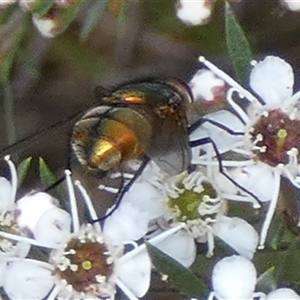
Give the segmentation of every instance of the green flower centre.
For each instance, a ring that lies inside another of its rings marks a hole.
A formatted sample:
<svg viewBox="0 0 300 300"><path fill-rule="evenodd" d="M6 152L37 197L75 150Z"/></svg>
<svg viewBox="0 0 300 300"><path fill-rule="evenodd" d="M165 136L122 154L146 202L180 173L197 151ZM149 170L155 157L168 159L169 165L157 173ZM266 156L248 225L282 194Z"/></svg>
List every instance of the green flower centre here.
<svg viewBox="0 0 300 300"><path fill-rule="evenodd" d="M261 117L249 132L253 146L253 152L260 161L264 162L273 167L277 166L279 164L287 165L293 156L295 162L299 163L300 139L300 120L293 119L279 109L277 109L269 112L261 116Z"/></svg>
<svg viewBox="0 0 300 300"><path fill-rule="evenodd" d="M189 220L193 220L206 217L204 215L199 213L199 208L202 203L210 202L211 199L215 199L217 197L217 193L213 186L207 181L203 181L200 186L193 185L192 187L188 186L189 188L188 190L186 185L182 182L176 186L181 190L181 191L178 197L174 199L169 199L168 205L172 210L176 210L179 214L180 219L184 221Z"/></svg>

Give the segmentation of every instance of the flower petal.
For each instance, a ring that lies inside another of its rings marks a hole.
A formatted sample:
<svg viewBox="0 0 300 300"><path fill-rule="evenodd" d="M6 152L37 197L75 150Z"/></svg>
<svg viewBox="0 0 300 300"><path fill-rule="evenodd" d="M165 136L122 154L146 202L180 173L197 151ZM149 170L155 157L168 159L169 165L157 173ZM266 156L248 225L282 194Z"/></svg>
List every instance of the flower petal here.
<svg viewBox="0 0 300 300"><path fill-rule="evenodd" d="M129 259L121 262L116 268L116 272L119 279L133 292L135 296L140 297L144 296L148 290L150 285L151 264L150 259L146 251L144 251Z"/></svg>
<svg viewBox="0 0 300 300"><path fill-rule="evenodd" d="M57 206L56 199L55 199L47 193L37 192L34 191L28 194L27 194L22 198L16 202L17 206L18 214L18 223L20 227L25 228L33 232L35 227L37 223L40 218L47 210Z"/></svg>
<svg viewBox="0 0 300 300"><path fill-rule="evenodd" d="M37 299L35 300L43 299L50 291L54 285L54 281L52 276L51 271L36 264L31 262L24 261L20 262L9 263L3 285L5 291L11 299Z"/></svg>
<svg viewBox="0 0 300 300"><path fill-rule="evenodd" d="M209 137L215 144L220 154L232 148L235 143L242 141L243 137L242 135L235 135L231 134L223 128L220 128L213 124L209 122L205 122L199 127L190 134L190 141L200 140L205 137ZM243 133L245 131L245 127L238 117L237 117L229 111L222 110L206 115L205 118L217 123L222 127L226 128L230 131ZM211 145L209 147L205 152L212 153L214 157L216 155ZM195 158L193 154L193 159Z"/></svg>
<svg viewBox="0 0 300 300"><path fill-rule="evenodd" d="M161 216L165 212L166 200L166 195L160 190L148 182L136 182L131 188L125 195L122 201L125 202L130 202L133 206L137 208L143 212L147 212L147 216L149 220L155 219Z"/></svg>
<svg viewBox="0 0 300 300"><path fill-rule="evenodd" d="M206 24L209 20L211 14L212 6L213 2L209 0L194 1L186 0L178 0L176 4L177 10L177 17L183 22L187 25L191 25L190 26Z"/></svg>
<svg viewBox="0 0 300 300"><path fill-rule="evenodd" d="M224 81L216 76L212 71L206 69L202 69L197 72L189 82L189 87L190 85L195 100L198 101L204 100L205 101L210 101L217 100L221 98L225 99L225 92L226 90Z"/></svg>
<svg viewBox="0 0 300 300"><path fill-rule="evenodd" d="M275 177L272 171L269 167L264 164L260 163L256 163L256 164L240 168L233 168L227 172L230 176L234 180L243 187L257 196L260 201L264 202L271 201L275 185ZM225 185L219 189L225 188ZM267 190L266 187L270 187Z"/></svg>
<svg viewBox="0 0 300 300"><path fill-rule="evenodd" d="M190 267L195 260L196 256L196 245L193 238L189 235L183 230L181 230L169 236L165 239L157 244L155 244L156 247L180 263L187 268Z"/></svg>
<svg viewBox="0 0 300 300"><path fill-rule="evenodd" d="M300 2L297 0L281 0L281 3L289 9L293 11L300 11Z"/></svg>
<svg viewBox="0 0 300 300"><path fill-rule="evenodd" d="M214 266L212 277L212 282L215 293L222 299L253 299L253 295L256 283L256 270L254 266L251 261L241 256L235 255L229 257L225 257Z"/></svg>
<svg viewBox="0 0 300 300"><path fill-rule="evenodd" d="M0 262L0 287L2 286L5 279L5 274L7 267L8 263L6 261L2 260Z"/></svg>
<svg viewBox="0 0 300 300"><path fill-rule="evenodd" d="M127 201L123 201L116 211L109 217L105 221L103 227L103 233L110 238L110 242L115 245L119 245L133 240L138 240L146 234L148 230L148 222L147 213L144 213Z"/></svg>
<svg viewBox="0 0 300 300"><path fill-rule="evenodd" d="M10 210L12 209L11 196L12 191L12 187L10 183L6 178L2 177L0 177L0 210L1 212Z"/></svg>
<svg viewBox="0 0 300 300"><path fill-rule="evenodd" d="M273 56L267 56L264 60L257 63L253 69L250 75L250 85L253 90L259 95L266 104L280 105L281 104L292 96L293 91L294 79L293 71L290 65L283 60L277 57Z"/></svg>
<svg viewBox="0 0 300 300"><path fill-rule="evenodd" d="M299 300L300 298L300 296L293 291L292 289L286 288L281 288L275 290L269 294L267 295L266 300L280 300L284 299L293 300Z"/></svg>
<svg viewBox="0 0 300 300"><path fill-rule="evenodd" d="M241 255L249 259L252 259L258 245L258 241L259 237L257 232L255 230L249 223L244 220L240 218L235 217L231 218L224 216L220 216L218 221L213 226L213 233L220 238L235 250Z"/></svg>
<svg viewBox="0 0 300 300"><path fill-rule="evenodd" d="M48 209L39 219L34 229L33 233L36 240L46 247L55 247L65 241L66 236L70 234L71 226L71 218L69 214L65 211L59 208L55 207L54 208Z"/></svg>

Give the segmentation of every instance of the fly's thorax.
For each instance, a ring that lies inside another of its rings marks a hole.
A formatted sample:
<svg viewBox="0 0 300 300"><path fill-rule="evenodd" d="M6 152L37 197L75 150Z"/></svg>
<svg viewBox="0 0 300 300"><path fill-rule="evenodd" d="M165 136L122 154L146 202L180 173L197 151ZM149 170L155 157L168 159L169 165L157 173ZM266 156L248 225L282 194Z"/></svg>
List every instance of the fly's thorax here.
<svg viewBox="0 0 300 300"><path fill-rule="evenodd" d="M97 170L107 171L113 169L118 168L123 161L134 158L138 158L145 153L151 134L151 127L146 119L142 115L135 111L124 107L118 107L100 106L89 111L75 124L71 139L71 144L74 152L79 162L84 166L91 170Z"/></svg>
<svg viewBox="0 0 300 300"><path fill-rule="evenodd" d="M183 81L179 79L175 78L171 78L171 79L166 80L166 84L172 88L175 94L179 95L175 98L181 99L179 100L184 103L185 107L188 103L192 103L193 101L193 95L191 90L189 86Z"/></svg>

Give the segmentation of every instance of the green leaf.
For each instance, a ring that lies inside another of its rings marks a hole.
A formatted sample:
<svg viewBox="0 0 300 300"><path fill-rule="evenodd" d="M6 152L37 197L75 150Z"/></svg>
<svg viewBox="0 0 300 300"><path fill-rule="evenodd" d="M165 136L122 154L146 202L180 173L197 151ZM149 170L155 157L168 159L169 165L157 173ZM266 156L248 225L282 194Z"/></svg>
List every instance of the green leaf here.
<svg viewBox="0 0 300 300"><path fill-rule="evenodd" d="M24 16L20 23L17 30L13 32L14 40L9 52L7 54L4 59L4 60L1 65L0 72L0 79L1 83L5 86L10 84L10 79L13 67L14 67L15 63L17 60L19 55L23 48L23 43L27 35L29 26L29 22L30 20L28 16Z"/></svg>
<svg viewBox="0 0 300 300"><path fill-rule="evenodd" d="M95 27L100 19L105 10L108 0L104 0L100 1L96 1L89 9L86 14L82 28L81 27L80 37L83 41L87 39L89 35Z"/></svg>
<svg viewBox="0 0 300 300"><path fill-rule="evenodd" d="M225 18L226 36L226 40L228 51L234 67L238 80L243 84L247 83L249 78L250 69L251 67L250 63L252 59L252 56L249 44L245 35L235 16L233 11L228 3L225 0Z"/></svg>
<svg viewBox="0 0 300 300"><path fill-rule="evenodd" d="M50 169L49 167L42 157L39 157L39 170L41 182L44 188L47 188L57 182L57 178L56 177Z"/></svg>
<svg viewBox="0 0 300 300"><path fill-rule="evenodd" d="M25 159L18 165L17 169L18 179L18 187L20 187L26 176L28 172L30 165L31 165L32 157L29 157Z"/></svg>
<svg viewBox="0 0 300 300"><path fill-rule="evenodd" d="M8 22L11 16L19 9L18 4L15 3L15 4L9 6L5 8L0 9L0 25L2 25Z"/></svg>
<svg viewBox="0 0 300 300"><path fill-rule="evenodd" d="M54 6L55 2L55 0L41 0L43 1L39 1L36 5L37 7L33 9L33 12L38 14L40 18L41 17L42 17L48 13L50 9Z"/></svg>
<svg viewBox="0 0 300 300"><path fill-rule="evenodd" d="M286 250L277 268L277 278L278 282L281 282L300 283L300 257L299 253L300 249L300 237L298 236L299 237L295 237L289 248Z"/></svg>
<svg viewBox="0 0 300 300"><path fill-rule="evenodd" d="M128 20L128 15L129 3L125 2L127 1L122 1L121 4L118 16L117 17L117 18L121 25L122 24L126 24L127 18Z"/></svg>
<svg viewBox="0 0 300 300"><path fill-rule="evenodd" d="M66 30L69 26L72 21L74 20L78 13L82 5L86 4L88 2L84 1L78 0L77 1L68 7L60 11L60 18L62 26L61 31L62 32Z"/></svg>
<svg viewBox="0 0 300 300"><path fill-rule="evenodd" d="M178 262L166 254L162 252L157 248L151 244L147 243L147 249L151 258L152 262L157 270L161 273L167 275L170 282L183 294L191 298L195 297L198 299L207 299L209 292L205 284L194 274L183 266Z"/></svg>
<svg viewBox="0 0 300 300"><path fill-rule="evenodd" d="M270 268L262 274L261 274L257 280L256 289L257 290L261 292L263 292L267 294L276 289L277 285L275 277L275 267L272 267Z"/></svg>

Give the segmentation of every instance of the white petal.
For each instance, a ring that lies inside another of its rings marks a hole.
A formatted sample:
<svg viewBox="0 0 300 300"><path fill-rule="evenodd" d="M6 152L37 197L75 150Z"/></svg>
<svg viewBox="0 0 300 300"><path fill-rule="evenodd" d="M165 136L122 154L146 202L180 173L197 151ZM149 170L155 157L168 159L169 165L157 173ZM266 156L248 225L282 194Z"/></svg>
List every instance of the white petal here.
<svg viewBox="0 0 300 300"><path fill-rule="evenodd" d="M155 186L156 186L157 183L159 186L159 182L164 179L167 175L152 159L146 166L142 173L137 180L137 182L146 182L150 183Z"/></svg>
<svg viewBox="0 0 300 300"><path fill-rule="evenodd" d="M145 250L132 258L125 261L116 266L116 273L119 279L133 292L136 297L141 297L145 295L149 288L150 284L151 264L150 259Z"/></svg>
<svg viewBox="0 0 300 300"><path fill-rule="evenodd" d="M148 230L148 222L147 213L143 213L138 209L133 206L130 202L125 202L121 203L117 210L109 217L105 221L103 227L103 231L109 238L112 244L119 245L134 240L138 240L146 234Z"/></svg>
<svg viewBox="0 0 300 300"><path fill-rule="evenodd" d="M71 226L71 218L69 214L65 211L59 208L56 207L49 209L41 216L36 225L33 232L35 239L39 242L44 246L49 247L55 247L65 241L66 237L70 234Z"/></svg>
<svg viewBox="0 0 300 300"><path fill-rule="evenodd" d="M12 256L24 258L26 257L30 250L31 246L29 243L20 241L20 242L17 243L16 247L14 247L12 251L4 253L8 256Z"/></svg>
<svg viewBox="0 0 300 300"><path fill-rule="evenodd" d="M225 257L215 265L213 270L212 279L213 288L216 293L220 298L225 299L253 299L253 293L255 288L256 282L256 271L254 266L251 261L241 256L233 255L235 256Z"/></svg>
<svg viewBox="0 0 300 300"><path fill-rule="evenodd" d="M204 137L209 137L213 140L217 147L219 152L221 153L230 149L234 148L234 144L242 140L244 136L238 135L234 135L221 128L220 128L215 125L208 122L206 122L197 129L190 134L190 141L198 140ZM233 114L228 111L221 110L207 115L206 114L205 118L213 121L221 125L234 132L239 132L243 133L245 131L245 127L243 123ZM206 151L212 152L213 156L216 156L210 144L210 150Z"/></svg>
<svg viewBox="0 0 300 300"><path fill-rule="evenodd" d="M148 182L136 182L131 188L125 195L122 201L125 202L130 202L133 206L137 208L141 211L146 212L149 220L152 220L162 216L165 211L166 201L166 195L161 191Z"/></svg>
<svg viewBox="0 0 300 300"><path fill-rule="evenodd" d="M281 3L289 9L293 11L300 11L300 1L298 0L281 0Z"/></svg>
<svg viewBox="0 0 300 300"><path fill-rule="evenodd" d="M291 97L293 92L294 78L293 71L290 65L283 60L277 57L271 56L267 56L264 60L257 63L253 69L250 75L250 85L253 90L259 95L266 104L270 104L281 105L283 102Z"/></svg>
<svg viewBox="0 0 300 300"><path fill-rule="evenodd" d="M184 266L189 268L195 260L196 256L196 247L194 239L183 230L181 230L171 235L161 242L154 245L159 249L176 260Z"/></svg>
<svg viewBox="0 0 300 300"><path fill-rule="evenodd" d="M237 217L231 218L225 216L221 216L217 222L213 226L213 230L214 234L220 238L239 253L240 255L244 256L249 259L252 259L253 255L255 252L258 245L258 241L259 237L257 232L255 230L249 223L242 219Z"/></svg>
<svg viewBox="0 0 300 300"><path fill-rule="evenodd" d="M256 164L252 165L241 168L234 168L229 171L228 172L231 178L235 180L239 184L251 192L258 197L260 201L264 202L271 201L275 184L275 177L273 172L271 168L261 163Z"/></svg>
<svg viewBox="0 0 300 300"><path fill-rule="evenodd" d="M12 189L10 182L5 178L4 177L0 177L0 211L2 212L7 211L12 209L11 197Z"/></svg>
<svg viewBox="0 0 300 300"><path fill-rule="evenodd" d="M216 98L223 94L224 96L224 101L225 99L225 82L221 79L216 76L212 71L205 69L201 69L195 74L189 83L189 85L192 91L195 100L201 101L199 100L211 101L216 100Z"/></svg>
<svg viewBox="0 0 300 300"><path fill-rule="evenodd" d="M26 195L22 198L16 202L17 206L17 210L19 211L18 216L18 223L20 227L28 229L33 232L35 227L37 223L40 218L47 210L57 206L56 203L57 200L53 198L53 197L46 193L37 192L33 192Z"/></svg>
<svg viewBox="0 0 300 300"><path fill-rule="evenodd" d="M5 261L1 260L0 263L0 287L3 286L3 283L5 279L5 274L7 267L8 263Z"/></svg>
<svg viewBox="0 0 300 300"><path fill-rule="evenodd" d="M49 293L52 288L54 284L53 278L49 270L41 267L36 264L29 262L24 261L22 262L18 262L10 263L7 270L4 282L3 287L5 291L11 299L42 299Z"/></svg>
<svg viewBox="0 0 300 300"><path fill-rule="evenodd" d="M53 17L48 16L50 17L44 16L46 17L40 17L37 15L33 15L32 17L32 21L35 26L44 37L51 38L59 34L62 28L60 27L62 27L58 19L58 16L56 15L51 16Z"/></svg>
<svg viewBox="0 0 300 300"><path fill-rule="evenodd" d="M284 299L291 300L300 300L300 296L293 291L292 289L286 288L279 288L281 289L276 289L276 290L267 295L266 300L280 300Z"/></svg>
<svg viewBox="0 0 300 300"><path fill-rule="evenodd" d="M0 9L1 9L5 8L14 3L18 1L16 0L0 0Z"/></svg>
<svg viewBox="0 0 300 300"><path fill-rule="evenodd" d="M191 1L189 0L178 0L176 5L177 9L177 17L183 22L188 25L201 25L207 23L211 14L212 6L212 1L210 0Z"/></svg>

